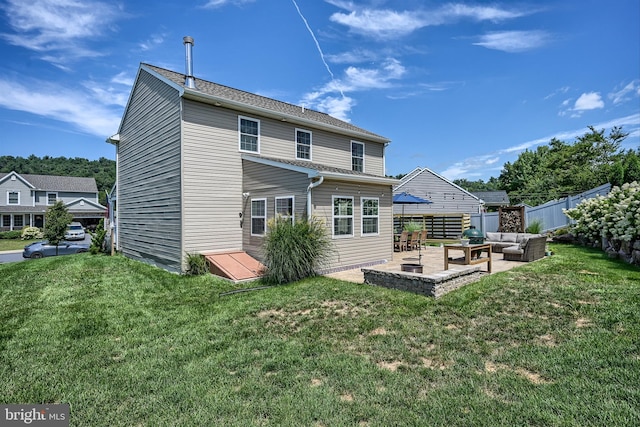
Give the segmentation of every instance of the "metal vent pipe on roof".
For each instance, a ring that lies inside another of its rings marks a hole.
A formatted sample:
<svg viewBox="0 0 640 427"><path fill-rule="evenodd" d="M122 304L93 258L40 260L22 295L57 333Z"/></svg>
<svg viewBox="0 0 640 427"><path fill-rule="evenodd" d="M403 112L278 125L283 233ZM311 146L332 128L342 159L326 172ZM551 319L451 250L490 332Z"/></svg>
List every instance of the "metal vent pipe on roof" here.
<svg viewBox="0 0 640 427"><path fill-rule="evenodd" d="M182 39L186 49L186 71L185 86L189 88L195 88L195 80L193 74L192 48L194 44L194 40L191 36L186 36Z"/></svg>

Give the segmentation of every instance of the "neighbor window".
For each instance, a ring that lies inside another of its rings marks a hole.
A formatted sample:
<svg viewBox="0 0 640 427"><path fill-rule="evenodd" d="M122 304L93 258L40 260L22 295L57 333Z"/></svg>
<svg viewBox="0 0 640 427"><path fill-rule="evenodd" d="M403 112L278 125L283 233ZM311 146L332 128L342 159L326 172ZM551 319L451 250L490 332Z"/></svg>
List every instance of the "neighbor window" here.
<svg viewBox="0 0 640 427"><path fill-rule="evenodd" d="M279 217L289 219L293 224L294 216L294 197L275 197L275 211L276 217Z"/></svg>
<svg viewBox="0 0 640 427"><path fill-rule="evenodd" d="M375 198L362 198L362 234L365 235L369 234L373 234L377 235L379 232L379 199Z"/></svg>
<svg viewBox="0 0 640 427"><path fill-rule="evenodd" d="M311 152L312 136L311 132L306 131L298 129L296 129L296 158L304 160L311 160Z"/></svg>
<svg viewBox="0 0 640 427"><path fill-rule="evenodd" d="M259 144L260 122L257 120L239 116L239 145L240 151L246 151L259 153Z"/></svg>
<svg viewBox="0 0 640 427"><path fill-rule="evenodd" d="M9 215L3 215L2 218L2 226L5 227L11 227L11 216Z"/></svg>
<svg viewBox="0 0 640 427"><path fill-rule="evenodd" d="M47 193L47 205L52 205L56 203L57 201L57 193Z"/></svg>
<svg viewBox="0 0 640 427"><path fill-rule="evenodd" d="M255 199L251 201L251 235L256 235L261 236L265 234L266 220L266 199Z"/></svg>
<svg viewBox="0 0 640 427"><path fill-rule="evenodd" d="M353 197L347 197L333 196L333 236L338 237L344 237L353 236L353 221L354 217L353 206Z"/></svg>
<svg viewBox="0 0 640 427"><path fill-rule="evenodd" d="M358 172L364 172L364 144L362 143L351 141L352 165L352 170Z"/></svg>
<svg viewBox="0 0 640 427"><path fill-rule="evenodd" d="M19 205L20 203L20 192L12 191L8 191L7 194L7 204L10 205Z"/></svg>
<svg viewBox="0 0 640 427"><path fill-rule="evenodd" d="M24 219L23 215L14 215L13 218L14 227L23 227L24 225Z"/></svg>

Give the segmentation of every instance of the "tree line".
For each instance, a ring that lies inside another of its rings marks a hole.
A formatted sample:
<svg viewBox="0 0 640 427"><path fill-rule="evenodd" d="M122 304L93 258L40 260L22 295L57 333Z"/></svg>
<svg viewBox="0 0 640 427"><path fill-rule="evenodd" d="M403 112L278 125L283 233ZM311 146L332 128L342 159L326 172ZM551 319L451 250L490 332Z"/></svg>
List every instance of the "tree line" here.
<svg viewBox="0 0 640 427"><path fill-rule="evenodd" d="M524 150L514 162L506 162L498 178L491 177L487 182L458 179L452 182L471 192L505 190L512 204L523 203L534 206L556 199L579 193L607 183L618 186L635 181L640 181L640 148L624 150L620 146L628 134L623 132L621 127L613 127L607 135L603 129L599 131L590 125L589 131L571 143L554 138L546 145L539 146L534 150Z"/></svg>
<svg viewBox="0 0 640 427"><path fill-rule="evenodd" d="M116 161L102 157L97 160L90 160L83 158L76 157L74 158L45 156L41 158L34 155L28 157L0 156L0 172L7 173L14 171L20 174L53 175L58 176L91 177L95 179L99 193L99 202L104 205L106 202L106 196L105 191L111 191L116 179Z"/></svg>

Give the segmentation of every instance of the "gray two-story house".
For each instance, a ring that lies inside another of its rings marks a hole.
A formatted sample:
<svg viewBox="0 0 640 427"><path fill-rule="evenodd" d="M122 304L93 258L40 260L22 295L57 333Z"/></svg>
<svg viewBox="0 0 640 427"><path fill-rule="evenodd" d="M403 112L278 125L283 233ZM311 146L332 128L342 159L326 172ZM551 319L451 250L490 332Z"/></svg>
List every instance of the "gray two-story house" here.
<svg viewBox="0 0 640 427"><path fill-rule="evenodd" d="M331 260L325 270L339 269L391 259L393 252L392 214L392 186L399 181L385 177L384 154L388 139L323 113L196 78L190 72L190 45L187 39L187 73L183 74L147 64L140 65L118 132L107 140L117 146L117 246L126 256L148 262L169 270L182 271L185 253L218 253L242 251L259 260L264 237L268 230L268 221L278 215L291 218L322 218L333 243Z"/></svg>
<svg viewBox="0 0 640 427"><path fill-rule="evenodd" d="M46 175L20 174L13 171L9 173L0 173L0 230L4 231L21 229L28 226L45 227L45 213L47 208L58 201L62 201L73 216L75 221L81 222L85 226L95 224L105 216L106 208L99 204L97 184L94 178Z"/></svg>

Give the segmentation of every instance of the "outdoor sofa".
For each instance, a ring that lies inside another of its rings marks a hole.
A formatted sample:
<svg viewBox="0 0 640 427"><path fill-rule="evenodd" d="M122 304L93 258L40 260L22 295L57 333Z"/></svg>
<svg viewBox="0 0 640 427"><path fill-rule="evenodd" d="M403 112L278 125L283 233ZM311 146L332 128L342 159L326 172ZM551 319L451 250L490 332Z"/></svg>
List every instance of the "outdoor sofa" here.
<svg viewBox="0 0 640 427"><path fill-rule="evenodd" d="M538 236L536 237L532 237L528 239L523 239L518 245L503 248L503 260L520 261L528 262L543 258L545 255L546 242L547 240L546 236Z"/></svg>
<svg viewBox="0 0 640 427"><path fill-rule="evenodd" d="M502 253L504 248L517 246L524 241L533 237L540 237L540 234L522 233L491 232L487 232L486 235L485 244L491 244L493 253Z"/></svg>

